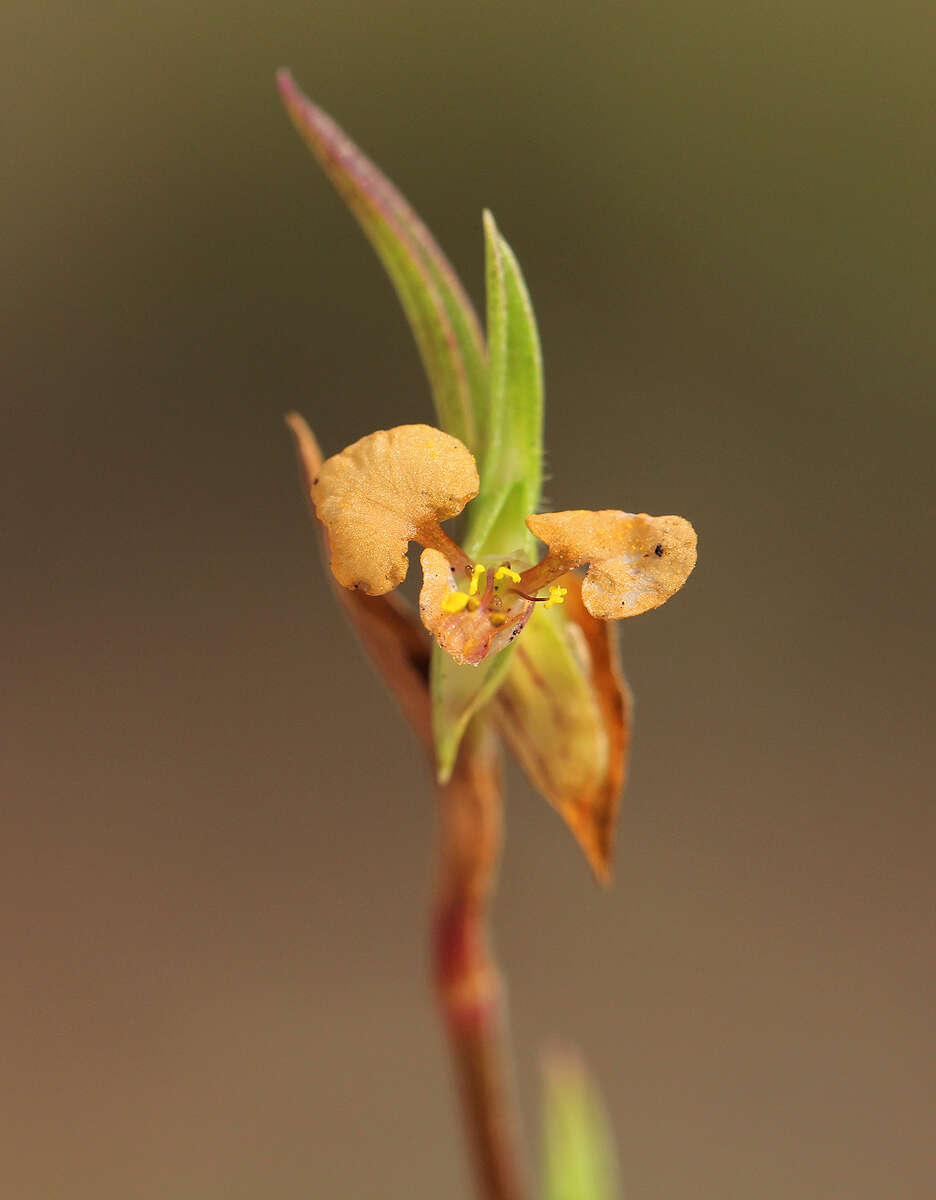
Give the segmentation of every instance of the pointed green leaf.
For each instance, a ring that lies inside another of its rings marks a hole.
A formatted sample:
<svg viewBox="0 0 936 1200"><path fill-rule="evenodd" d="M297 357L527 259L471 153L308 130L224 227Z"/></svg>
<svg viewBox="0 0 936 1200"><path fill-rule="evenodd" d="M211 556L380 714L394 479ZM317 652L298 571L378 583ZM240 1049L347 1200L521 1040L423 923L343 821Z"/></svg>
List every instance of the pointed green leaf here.
<svg viewBox="0 0 936 1200"><path fill-rule="evenodd" d="M498 231L491 213L484 213L489 361L489 385L485 423L488 433L480 469L481 489L468 510L469 522L465 543L466 553L477 562L492 557L532 557L534 542L524 520L538 508L542 478L543 375L539 339L532 305L516 258ZM494 697L505 676L515 646L510 646L477 666L459 666L436 650L432 673L433 721L439 779L449 778L461 737L473 715Z"/></svg>
<svg viewBox="0 0 936 1200"><path fill-rule="evenodd" d="M544 1068L545 1093L543 1138L544 1142L543 1200L613 1200L618 1195L613 1144L607 1120L597 1091L577 1057L553 1054L546 1062Z"/></svg>
<svg viewBox="0 0 936 1200"><path fill-rule="evenodd" d="M519 265L512 251L498 231L491 213L484 213L486 260L489 378L487 425L489 433L481 466L481 490L471 509L466 551L473 557L532 552L533 540L523 521L538 508L542 483L543 375L540 343L531 301Z"/></svg>
<svg viewBox="0 0 936 1200"><path fill-rule="evenodd" d="M280 92L293 123L366 233L392 280L410 324L430 382L440 426L466 444L474 453L481 453L484 433L482 424L487 402L485 346L476 314L456 274L427 229L406 200L326 113L305 97L285 69L276 76Z"/></svg>
<svg viewBox="0 0 936 1200"><path fill-rule="evenodd" d="M533 541L523 521L538 505L541 484L542 370L538 337L530 300L516 259L498 232L490 214L485 214L488 317L496 377L489 382L484 341L471 303L450 264L408 202L329 117L302 94L287 71L278 74L279 89L294 124L371 241L395 287L413 331L431 385L440 425L474 451L481 466L481 492L470 508L466 550L474 558L532 552ZM462 667L436 652L433 669L433 718L440 778L449 777L461 737L472 716L495 694L509 663L510 648L478 667Z"/></svg>

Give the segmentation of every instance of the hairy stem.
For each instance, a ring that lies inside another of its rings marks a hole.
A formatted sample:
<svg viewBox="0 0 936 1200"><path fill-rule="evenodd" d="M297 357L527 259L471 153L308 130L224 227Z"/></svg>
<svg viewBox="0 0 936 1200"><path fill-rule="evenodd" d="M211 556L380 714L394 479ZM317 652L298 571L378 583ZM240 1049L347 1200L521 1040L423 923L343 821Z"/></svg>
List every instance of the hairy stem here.
<svg viewBox="0 0 936 1200"><path fill-rule="evenodd" d="M465 1122L472 1147L480 1195L487 1200L522 1200L527 1191L517 1157L517 1130L508 1041L504 1025L502 985L488 936L488 914L501 847L501 781L493 735L477 722L465 737L451 781L441 789L441 860L433 927L433 966L438 999L452 1048Z"/></svg>

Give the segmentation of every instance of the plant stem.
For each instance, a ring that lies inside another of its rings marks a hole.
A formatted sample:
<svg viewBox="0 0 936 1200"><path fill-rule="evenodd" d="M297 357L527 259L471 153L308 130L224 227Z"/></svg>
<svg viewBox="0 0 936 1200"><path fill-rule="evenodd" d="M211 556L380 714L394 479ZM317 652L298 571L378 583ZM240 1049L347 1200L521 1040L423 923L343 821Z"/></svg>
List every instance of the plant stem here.
<svg viewBox="0 0 936 1200"><path fill-rule="evenodd" d="M438 998L452 1048L465 1122L475 1161L480 1194L486 1200L523 1200L527 1193L517 1157L517 1130L508 1041L503 1024L501 981L488 941L488 913L500 854L502 797L496 739L488 719L476 718L463 739L451 780L440 789L440 870L433 917L433 967ZM336 593L374 663L398 701L434 766L429 685L430 649L425 630L394 594L373 597L338 587ZM296 439L307 497L321 468L322 454L310 429L299 415L291 412L286 419Z"/></svg>
<svg viewBox="0 0 936 1200"><path fill-rule="evenodd" d="M465 737L451 781L440 789L441 861L433 924L433 966L438 999L453 1053L465 1122L474 1157L479 1193L486 1200L521 1200L527 1193L517 1154L517 1121L511 1076L509 1047L503 1020L502 985L488 936L488 914L501 847L501 783L495 738L486 726L477 721Z"/></svg>

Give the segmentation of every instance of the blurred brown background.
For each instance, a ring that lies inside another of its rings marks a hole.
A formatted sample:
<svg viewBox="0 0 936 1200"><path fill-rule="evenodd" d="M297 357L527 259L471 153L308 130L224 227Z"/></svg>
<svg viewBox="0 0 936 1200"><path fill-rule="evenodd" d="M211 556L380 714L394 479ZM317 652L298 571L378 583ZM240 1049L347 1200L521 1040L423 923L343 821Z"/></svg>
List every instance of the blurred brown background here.
<svg viewBox="0 0 936 1200"><path fill-rule="evenodd" d="M635 754L610 894L599 893L559 819L512 774L496 935L507 965L529 1142L536 1143L539 1052L555 1037L581 1046L611 1109L628 1196L648 1200L930 1197L934 1189L932 599L936 19L932 5L829 1L578 4L352 0L14 4L3 11L2 365L3 672L0 1193L18 1200L226 1200L470 1196L446 1061L427 986L424 943L434 828L426 774L405 728L362 661L327 592L280 414L299 406L331 452L378 426L431 418L428 392L403 319L376 260L278 108L272 72L283 64L401 184L481 302L481 208L489 204L524 266L540 317L547 371L550 497L554 504L685 513L701 531L700 567L675 602L621 629L626 666L639 703Z"/></svg>

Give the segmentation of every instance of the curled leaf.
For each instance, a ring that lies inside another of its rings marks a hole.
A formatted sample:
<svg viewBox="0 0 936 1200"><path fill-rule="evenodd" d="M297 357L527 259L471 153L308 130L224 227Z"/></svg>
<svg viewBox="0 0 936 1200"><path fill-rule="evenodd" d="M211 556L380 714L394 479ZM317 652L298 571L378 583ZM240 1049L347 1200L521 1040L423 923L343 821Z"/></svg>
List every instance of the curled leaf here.
<svg viewBox="0 0 936 1200"><path fill-rule="evenodd" d="M697 538L691 523L678 516L653 517L610 510L598 511L574 510L530 516L526 522L532 533L547 545L552 567L568 569L586 563L590 564L582 589L582 598L589 613L603 620L613 620L636 615L660 606L682 587L695 565L697 556Z"/></svg>
<svg viewBox="0 0 936 1200"><path fill-rule="evenodd" d="M427 425L406 425L368 435L324 463L311 491L317 514L327 528L332 573L345 588L358 588L371 595L381 595L395 588L407 576L407 546L412 539L431 545L440 540L439 522L458 514L477 493L479 484L474 458L459 440Z"/></svg>

